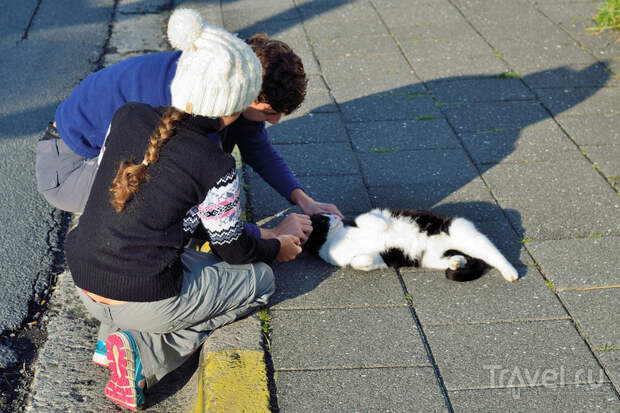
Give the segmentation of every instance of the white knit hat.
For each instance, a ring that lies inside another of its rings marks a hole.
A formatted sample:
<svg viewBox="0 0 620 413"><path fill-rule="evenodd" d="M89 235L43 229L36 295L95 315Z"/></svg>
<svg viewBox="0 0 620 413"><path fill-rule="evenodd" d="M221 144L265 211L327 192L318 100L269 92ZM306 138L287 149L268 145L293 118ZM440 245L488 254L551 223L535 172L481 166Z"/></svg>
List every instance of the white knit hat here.
<svg viewBox="0 0 620 413"><path fill-rule="evenodd" d="M236 36L216 26L205 24L198 12L190 9L176 9L171 16L168 25L168 39L174 48L183 50L177 65L177 69L171 84L171 103L173 107L198 115L212 117L226 116L243 110L257 98L262 82L262 65L250 46Z"/></svg>

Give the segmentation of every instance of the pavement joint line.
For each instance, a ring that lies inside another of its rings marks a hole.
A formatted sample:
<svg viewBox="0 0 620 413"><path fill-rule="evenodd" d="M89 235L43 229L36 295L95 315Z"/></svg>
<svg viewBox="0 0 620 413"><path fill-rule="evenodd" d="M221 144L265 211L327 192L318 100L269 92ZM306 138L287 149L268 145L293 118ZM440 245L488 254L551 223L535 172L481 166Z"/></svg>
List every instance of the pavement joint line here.
<svg viewBox="0 0 620 413"><path fill-rule="evenodd" d="M608 286L603 286L581 287L575 287L557 288L555 289L559 292L570 291L587 291L594 290L615 289L620 289L620 285L612 285Z"/></svg>
<svg viewBox="0 0 620 413"><path fill-rule="evenodd" d="M28 37L29 31L36 16L40 7L42 0L37 0L37 3L32 13L28 23L21 38L19 42L26 40Z"/></svg>
<svg viewBox="0 0 620 413"><path fill-rule="evenodd" d="M573 321L568 315L564 317L534 318L503 319L493 320L481 320L460 322L432 323L424 323L423 326L434 327L454 326L471 325L478 325L499 324L522 323L546 322L553 321Z"/></svg>
<svg viewBox="0 0 620 413"><path fill-rule="evenodd" d="M292 372L315 371L337 371L360 370L367 370L390 369L413 368L433 368L432 364L428 363L412 363L414 364L390 365L379 365L357 366L328 366L316 367L294 368L281 368L274 370L277 372Z"/></svg>
<svg viewBox="0 0 620 413"><path fill-rule="evenodd" d="M429 361L432 366L437 385L438 385L441 393L444 400L445 406L448 412L455 413L449 396L448 391L433 353L429 342L421 322L417 314L413 301L414 300L408 301L408 307L413 320L413 323L417 330L423 345ZM400 270L396 269L395 272L399 281L405 297L411 297L411 296Z"/></svg>
<svg viewBox="0 0 620 413"><path fill-rule="evenodd" d="M594 385L598 384L602 385L607 384L611 384L611 381L579 381L558 383L546 384L520 384L501 386L481 386L459 387L448 387L448 390L452 392L465 391L487 390L508 389L513 389L517 388L521 389L534 388L560 388L568 386L573 386Z"/></svg>

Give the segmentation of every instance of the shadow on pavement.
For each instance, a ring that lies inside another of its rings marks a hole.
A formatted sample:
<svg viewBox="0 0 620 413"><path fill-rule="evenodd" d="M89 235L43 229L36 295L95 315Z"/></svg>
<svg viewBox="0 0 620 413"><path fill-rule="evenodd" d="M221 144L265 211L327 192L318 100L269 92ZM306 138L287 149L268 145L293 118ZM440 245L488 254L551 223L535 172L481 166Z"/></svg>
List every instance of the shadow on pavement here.
<svg viewBox="0 0 620 413"><path fill-rule="evenodd" d="M465 217L475 222L477 226L524 275L525 269L521 261L523 229L519 210L501 210L480 177L515 152L524 129L553 118L527 85L532 79L549 78L567 78L590 85L554 104L554 116L590 98L608 79L610 74L597 63L578 71L563 67L534 73L521 78L482 76L465 76L444 78L372 94L310 109L314 120L308 121L306 116L291 119L270 127L269 132L277 149L297 173L303 185L312 187L310 193L317 200L336 203L349 219L373 207L427 209L444 215ZM287 264L277 264L278 292L271 303L272 307L310 292L338 270L323 263L317 258L305 257L294 262L301 268L288 268ZM271 215L289 206L272 190L259 182L257 175L250 171L247 175L251 187L249 200L258 219ZM317 130L326 130L320 124L322 116L333 123L333 130L340 128L349 139L354 155L348 156L341 149L348 151L346 139L325 139L312 133L312 121L317 122ZM361 172L362 180L354 188L345 189L339 184ZM289 134L301 130L303 136L297 137ZM344 125L334 116L339 110ZM368 197L351 194L367 192ZM550 121L549 127L561 130ZM348 191L347 197L340 197L340 193ZM357 163L351 169L346 163ZM540 130L541 140L546 132Z"/></svg>

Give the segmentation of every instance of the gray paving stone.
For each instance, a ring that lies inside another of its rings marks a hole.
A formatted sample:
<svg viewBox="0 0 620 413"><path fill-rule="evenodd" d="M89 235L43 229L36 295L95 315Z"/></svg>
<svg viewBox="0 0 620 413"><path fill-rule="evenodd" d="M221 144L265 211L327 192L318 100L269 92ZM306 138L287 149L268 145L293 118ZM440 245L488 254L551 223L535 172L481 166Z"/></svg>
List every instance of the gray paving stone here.
<svg viewBox="0 0 620 413"><path fill-rule="evenodd" d="M515 130L497 130L463 134L459 137L476 164L497 164L501 162L528 161L542 161L564 159L583 159L583 155L579 151L576 146L564 133L553 120L547 120Z"/></svg>
<svg viewBox="0 0 620 413"><path fill-rule="evenodd" d="M617 104L620 98L620 88L608 87L602 88L575 88L553 89L535 89L534 91L545 106L551 111L554 116L561 114L570 115L596 114L601 115L620 115L620 105Z"/></svg>
<svg viewBox="0 0 620 413"><path fill-rule="evenodd" d="M418 367L412 368L361 369L304 371L278 371L276 382L278 393L278 406L282 412L330 412L339 411L343 412L372 411L376 412L409 411L413 408L417 411L432 412L447 412L448 410L431 368Z"/></svg>
<svg viewBox="0 0 620 413"><path fill-rule="evenodd" d="M394 270L390 269L366 272L337 268L306 252L303 256L290 263L277 263L273 266L276 277L277 291L270 301L270 307L275 310L286 309L312 309L389 307L407 307L402 287Z"/></svg>
<svg viewBox="0 0 620 413"><path fill-rule="evenodd" d="M511 283L503 279L497 270L492 270L477 280L461 283L447 280L441 271L427 272L423 270L400 270L408 291L413 298L414 308L424 328L429 324L461 323L514 320L564 318L568 317L562 306L535 268L529 268L526 275L524 267L519 268L521 277L518 281Z"/></svg>
<svg viewBox="0 0 620 413"><path fill-rule="evenodd" d="M617 391L620 386L620 350L608 350L604 351L596 351L596 354L599 358L604 368L610 379L614 384Z"/></svg>
<svg viewBox="0 0 620 413"><path fill-rule="evenodd" d="M483 37L487 38L492 44L495 49L499 51L512 49L513 47L522 48L529 46L544 47L552 48L558 46L578 45L578 43L568 34L563 30L542 19L538 16L534 15L536 17L527 20L523 26L508 25L503 32L499 31L499 27L484 25L480 28ZM547 66L543 61L542 66ZM546 63L552 64L550 61Z"/></svg>
<svg viewBox="0 0 620 413"><path fill-rule="evenodd" d="M555 320L551 321L452 325L425 326L424 330L443 379L448 390L484 388L493 387L527 386L561 384L563 378L570 384L578 373L590 370L594 372L600 371L600 367L571 321Z"/></svg>
<svg viewBox="0 0 620 413"><path fill-rule="evenodd" d="M14 44L21 40L26 31L31 16L37 5L37 1L33 0L28 0L12 4L11 7L6 7L0 18L0 32L2 40L0 41L0 45L5 46L5 45Z"/></svg>
<svg viewBox="0 0 620 413"><path fill-rule="evenodd" d="M255 31L249 29L255 25L262 25L269 22L276 21L289 21L291 26L298 25L300 22L298 14L295 8L286 3L281 4L277 2L272 5L235 9L227 10L223 10L223 17L224 27L231 32L247 31ZM254 2L251 4L255 5L258 3Z"/></svg>
<svg viewBox="0 0 620 413"><path fill-rule="evenodd" d="M312 41L329 40L350 37L365 35L387 35L388 31L375 13L369 13L365 16L359 16L357 20L353 21L348 21L347 24L336 23L327 19L314 19L304 21L304 25L311 40Z"/></svg>
<svg viewBox="0 0 620 413"><path fill-rule="evenodd" d="M452 130L443 118L429 120L378 121L347 124L347 128L354 150L362 152L369 152L384 148L390 148L396 150L417 149L462 148Z"/></svg>
<svg viewBox="0 0 620 413"><path fill-rule="evenodd" d="M604 237L600 238L589 238L545 241L528 243L527 246L546 275L555 285L556 289L594 287L620 285L620 258L617 253L620 248L620 237Z"/></svg>
<svg viewBox="0 0 620 413"><path fill-rule="evenodd" d="M556 387L548 386L540 387L454 391L448 393L455 412L467 412L472 411L483 412L522 412L526 411L553 412L567 411L592 412L617 412L620 407L620 403L610 384L576 385L570 384Z"/></svg>
<svg viewBox="0 0 620 413"><path fill-rule="evenodd" d="M381 207L404 209L430 209L441 203L457 203L461 208L461 213L467 207L461 204L465 201L477 201L471 209L485 209L485 205L491 203L495 209L495 203L484 183L479 177L466 177L462 179L442 180L404 183L390 186L386 185L370 186L368 190L374 206Z"/></svg>
<svg viewBox="0 0 620 413"><path fill-rule="evenodd" d="M425 93L424 88L419 82L405 59L399 54L382 55L380 59L373 57L362 57L354 56L347 58L334 59L321 62L324 75L328 84L336 99L340 102L348 101L353 98L368 97L373 95L377 96L400 95L406 96L411 99L415 99L419 93Z"/></svg>
<svg viewBox="0 0 620 413"><path fill-rule="evenodd" d="M482 57L487 58L491 57L495 55L494 51L484 39L479 37L471 39L450 38L435 40L426 40L418 41L417 39L401 42L400 46L407 57L415 67L416 62L428 60L437 60L453 58L456 59L467 59L474 60Z"/></svg>
<svg viewBox="0 0 620 413"><path fill-rule="evenodd" d="M405 12L407 5L400 2L384 2L378 7L378 11L388 27L393 28L403 26L408 26L414 24L434 23L444 25L448 25L454 22L462 21L463 17L454 8L448 0L436 0L434 1L426 1L416 2L415 7L415 13Z"/></svg>
<svg viewBox="0 0 620 413"><path fill-rule="evenodd" d="M560 291L559 293L561 297L566 303L568 310L575 319L594 348L599 348L605 346L616 346L620 345L620 317L618 317L618 302L620 302L620 288L605 288L592 290Z"/></svg>
<svg viewBox="0 0 620 413"><path fill-rule="evenodd" d="M378 35L364 35L329 39L325 38L313 39L312 44L318 58L323 64L325 60L345 57L356 57L367 56L371 58L381 60L383 55L390 54L399 54L399 49L394 39L390 36L386 34ZM369 48L368 44L373 44L373 47Z"/></svg>
<svg viewBox="0 0 620 413"><path fill-rule="evenodd" d="M234 1L220 1L221 9L226 12L232 12L243 9L259 9L265 7L279 8L283 10L287 10L296 6L294 0L262 0L260 6L258 6L255 0L236 0ZM217 4L219 2L215 1L213 2Z"/></svg>
<svg viewBox="0 0 620 413"><path fill-rule="evenodd" d="M272 143L277 145L282 144L320 143L343 142L347 142L347 133L345 128L339 115L335 113L310 113L302 116L290 119L286 118L277 125L268 125L267 130Z"/></svg>
<svg viewBox="0 0 620 413"><path fill-rule="evenodd" d="M486 131L498 129L520 129L548 118L548 114L540 104L536 102L531 102L524 101L520 102L502 102L449 105L442 105L442 110L458 133Z"/></svg>
<svg viewBox="0 0 620 413"><path fill-rule="evenodd" d="M353 26L359 21L367 22L373 21L379 24L375 10L368 1L351 1L335 0L333 1L311 1L302 3L296 1L300 13L304 21L319 21L324 23L341 24L344 22L351 22L350 25Z"/></svg>
<svg viewBox="0 0 620 413"><path fill-rule="evenodd" d="M327 145L319 143L276 145L275 147L278 152L288 163L291 169L295 171L297 176L318 175L353 174L358 172L353 153L348 143L332 142Z"/></svg>
<svg viewBox="0 0 620 413"><path fill-rule="evenodd" d="M559 116L555 118L567 132L572 139L579 144L583 144L587 145L594 144L615 144L620 142L620 116Z"/></svg>
<svg viewBox="0 0 620 413"><path fill-rule="evenodd" d="M529 44L531 45L515 46L499 49L508 63L518 71L528 67L536 67L547 68L550 64L556 66L560 66L583 63L584 64L593 64L597 62L588 52L575 45L560 45L540 46Z"/></svg>
<svg viewBox="0 0 620 413"><path fill-rule="evenodd" d="M296 47L303 43L307 43L307 37L301 25L292 25L290 20L279 20L274 20L260 21L249 26L241 28L235 32L242 38L247 38L259 32L266 32L271 38L283 41L293 48L293 50L297 53Z"/></svg>
<svg viewBox="0 0 620 413"><path fill-rule="evenodd" d="M495 56L489 57L479 57L473 60L454 57L454 58L424 61L418 61L413 63L416 75L426 82L431 82L452 81L475 76L495 75L509 71L509 67L502 60Z"/></svg>
<svg viewBox="0 0 620 413"><path fill-rule="evenodd" d="M169 50L169 46L163 31L162 27L167 21L168 16L160 14L120 14L114 24L114 29L109 41L109 47L118 54L126 54L138 51L145 52L153 52Z"/></svg>
<svg viewBox="0 0 620 413"><path fill-rule="evenodd" d="M447 216L458 216L466 218L474 222L479 226L488 223L490 227L497 226L508 231L512 235L507 239L512 239L515 235L509 230L502 211L493 200L485 201L479 200L464 202L451 202L452 196L437 203L432 209L433 212ZM495 230L492 233L486 232L491 238Z"/></svg>
<svg viewBox="0 0 620 413"><path fill-rule="evenodd" d="M272 357L275 370L292 369L308 369L382 367L400 367L428 365L427 355L423 344L412 318L408 307L317 310L282 310L272 311Z"/></svg>
<svg viewBox="0 0 620 413"><path fill-rule="evenodd" d="M447 180L455 178L462 182L467 177L473 178L477 176L477 172L462 150L447 149L444 150L401 151L378 153L358 153L358 157L363 176L369 186L387 186L439 180ZM391 165L387 169L386 165Z"/></svg>
<svg viewBox="0 0 620 413"><path fill-rule="evenodd" d="M582 149L590 160L594 163L595 167L599 168L602 174L609 178L616 178L620 177L620 145L604 145L600 146L583 146Z"/></svg>
<svg viewBox="0 0 620 413"><path fill-rule="evenodd" d="M559 35L566 40L566 34L561 31L551 22L528 4L521 1L515 2L504 2L501 7L486 8L482 5L478 5L477 10L472 9L465 11L467 18L480 33L492 43L499 41L509 42L514 45L519 45L521 39L530 40L529 46L555 42Z"/></svg>
<svg viewBox="0 0 620 413"><path fill-rule="evenodd" d="M482 102L510 100L532 100L534 97L524 85L520 79L512 78L508 79L498 78L481 78L463 79L450 82L438 82L428 86L431 91L439 102L460 103Z"/></svg>
<svg viewBox="0 0 620 413"><path fill-rule="evenodd" d="M124 14L131 14L156 13L168 9L170 5L170 0L151 0L147 1L139 0L125 0L120 2L117 6L116 12Z"/></svg>
<svg viewBox="0 0 620 413"><path fill-rule="evenodd" d="M504 163L495 166L482 175L485 179L498 199L528 198L535 194L544 194L548 196L562 196L567 197L599 194L609 192L609 186L588 161L583 159L578 159L543 162Z"/></svg>
<svg viewBox="0 0 620 413"><path fill-rule="evenodd" d="M531 88L555 88L578 87L594 87L613 86L618 85L618 80L609 72L604 64L598 63L588 65L582 64L573 64L559 67L554 63L552 68L540 70L539 68L527 69L529 68L521 69L520 73L524 82Z"/></svg>
<svg viewBox="0 0 620 413"><path fill-rule="evenodd" d="M342 112L345 122L350 122L392 120L433 120L442 117L431 96L421 95L417 92L410 93L410 91L402 92L402 88L396 90L383 93L379 93L365 97L343 101L339 101L339 106Z"/></svg>
<svg viewBox="0 0 620 413"><path fill-rule="evenodd" d="M306 96L304 101L300 107L296 110L296 114L300 115L310 113L328 113L337 112L338 109L334 101L329 93L308 93Z"/></svg>
<svg viewBox="0 0 620 413"><path fill-rule="evenodd" d="M371 206L363 182L358 174L353 175L323 176L302 176L298 178L308 195L321 202L335 203L343 214L357 214L367 211ZM246 172L246 182L249 186L252 210L257 220L274 214L292 205L282 197L256 174L252 172ZM302 213L297 207L290 212Z"/></svg>
<svg viewBox="0 0 620 413"><path fill-rule="evenodd" d="M519 221L524 230L524 237L536 240L542 240L572 238L594 234L620 234L620 203L618 197L610 191L610 194L604 194L580 196L546 196L546 194L537 194L536 198L524 199L501 200L500 204L513 224Z"/></svg>
<svg viewBox="0 0 620 413"><path fill-rule="evenodd" d="M307 75L308 82L307 87L307 93L323 93L330 92L325 82L324 78L320 75Z"/></svg>
<svg viewBox="0 0 620 413"><path fill-rule="evenodd" d="M393 28L391 31L395 36L396 40L402 44L408 42L412 42L424 40L433 40L453 38L466 39L478 39L480 36L465 19L457 19L447 24L440 24L436 22L430 22L409 24L405 26Z"/></svg>

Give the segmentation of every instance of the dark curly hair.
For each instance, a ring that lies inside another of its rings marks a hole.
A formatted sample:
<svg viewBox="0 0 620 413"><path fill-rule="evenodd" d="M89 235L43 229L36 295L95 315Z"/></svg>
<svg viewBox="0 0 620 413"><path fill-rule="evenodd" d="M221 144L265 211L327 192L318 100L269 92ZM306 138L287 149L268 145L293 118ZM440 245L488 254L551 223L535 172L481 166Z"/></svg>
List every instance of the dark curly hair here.
<svg viewBox="0 0 620 413"><path fill-rule="evenodd" d="M266 33L261 32L254 35L246 40L260 60L263 67L263 78L262 87L257 99L260 103L268 103L273 110L288 115L298 108L305 99L307 80L302 61L287 44L281 41L270 39Z"/></svg>

